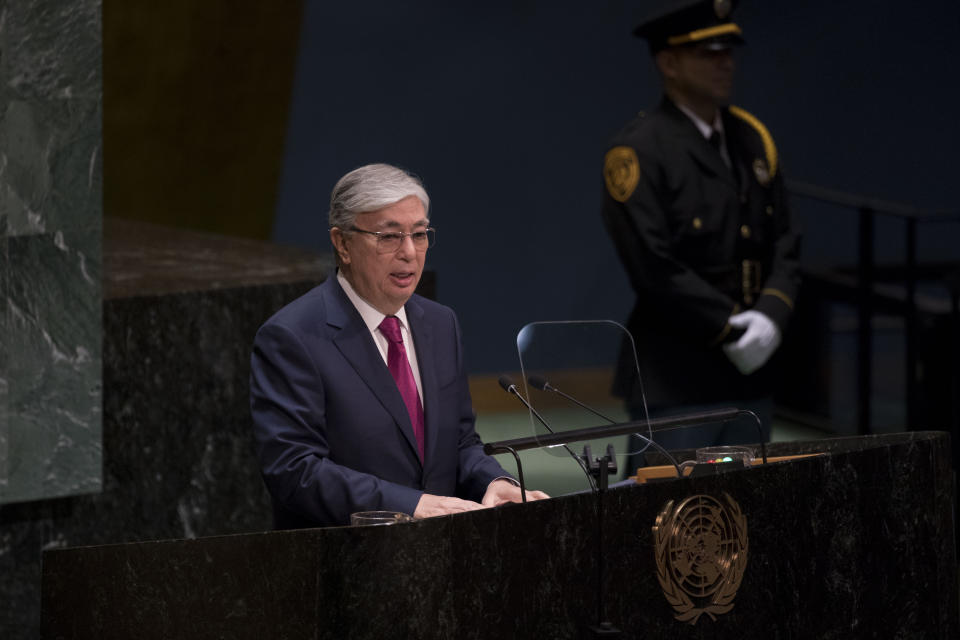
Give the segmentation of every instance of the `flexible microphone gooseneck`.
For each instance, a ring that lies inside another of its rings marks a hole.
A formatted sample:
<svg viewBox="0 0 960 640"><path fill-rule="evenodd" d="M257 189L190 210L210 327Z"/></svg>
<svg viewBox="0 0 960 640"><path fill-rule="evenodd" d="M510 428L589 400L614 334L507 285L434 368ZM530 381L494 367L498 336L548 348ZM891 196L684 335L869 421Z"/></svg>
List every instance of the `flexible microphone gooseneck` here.
<svg viewBox="0 0 960 640"><path fill-rule="evenodd" d="M604 420L612 424L616 424L617 422L585 404L577 399L552 386L544 377L536 375L530 375L527 379L530 385L539 390L553 392L576 404Z"/></svg>
<svg viewBox="0 0 960 640"><path fill-rule="evenodd" d="M616 421L604 415L573 397L552 386L545 378L536 375L532 375L527 378L530 385L540 390L552 392L557 394L585 409L612 424L618 424ZM665 455L670 462L676 469L678 477L682 477L681 469L676 459L659 444L653 440L639 433L632 434L639 438Z"/></svg>
<svg viewBox="0 0 960 640"><path fill-rule="evenodd" d="M499 385L508 393L518 398L524 405L551 434L555 433L545 420L519 392L513 380L508 375L501 375L498 380ZM596 490L597 488L592 475L582 459L570 449L568 445L564 444L562 446L579 465L586 475L592 489Z"/></svg>

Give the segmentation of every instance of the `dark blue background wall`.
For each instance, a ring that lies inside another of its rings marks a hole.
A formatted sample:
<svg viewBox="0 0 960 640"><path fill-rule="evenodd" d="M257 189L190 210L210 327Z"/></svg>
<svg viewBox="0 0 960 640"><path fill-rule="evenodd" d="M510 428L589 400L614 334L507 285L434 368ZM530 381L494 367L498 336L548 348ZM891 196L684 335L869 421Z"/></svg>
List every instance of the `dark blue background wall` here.
<svg viewBox="0 0 960 640"><path fill-rule="evenodd" d="M433 200L431 215L440 239L427 264L438 273L438 298L460 313L472 371L487 372L517 368L515 334L527 321L599 317L623 320L634 298L600 222L601 166L606 140L637 111L655 105L660 86L644 43L629 36L643 3L610 0L574 2L539 0L476 3L367 1L334 3L307 1L274 232L275 241L329 251L325 213L330 189L340 175L361 164L383 161L402 166L422 176ZM760 117L774 133L787 177L928 207L956 208L954 165L960 134L956 64L960 59L960 4L953 2L767 2L743 1L735 16L749 43L739 54L740 73L735 102ZM806 262L852 260L855 229L852 215L796 198L793 208L805 232ZM957 228L938 226L921 232L922 258L960 257ZM901 256L901 226L884 222L879 227L879 258Z"/></svg>

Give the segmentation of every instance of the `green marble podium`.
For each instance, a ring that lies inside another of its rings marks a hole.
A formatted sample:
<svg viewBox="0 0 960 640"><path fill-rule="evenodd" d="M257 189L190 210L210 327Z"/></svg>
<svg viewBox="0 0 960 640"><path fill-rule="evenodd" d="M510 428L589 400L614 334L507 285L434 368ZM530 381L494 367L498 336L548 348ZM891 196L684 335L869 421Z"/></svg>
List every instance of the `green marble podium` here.
<svg viewBox="0 0 960 640"><path fill-rule="evenodd" d="M697 477L664 480L612 490L605 495L603 534L606 618L628 638L955 638L958 630L958 588L953 515L954 481L947 433L917 432L770 445L771 457L819 452L823 455ZM596 497L579 494L389 527L312 529L56 550L44 552L42 621L45 638L578 638L597 622ZM690 583L721 585L704 599L690 594ZM701 505L700 512L679 513L680 505Z"/></svg>

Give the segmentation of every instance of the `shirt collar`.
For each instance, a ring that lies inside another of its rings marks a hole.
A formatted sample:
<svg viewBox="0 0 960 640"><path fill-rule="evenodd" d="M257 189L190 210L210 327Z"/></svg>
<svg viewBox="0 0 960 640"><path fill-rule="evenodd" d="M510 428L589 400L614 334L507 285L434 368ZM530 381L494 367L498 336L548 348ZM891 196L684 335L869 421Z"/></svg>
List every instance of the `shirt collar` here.
<svg viewBox="0 0 960 640"><path fill-rule="evenodd" d="M371 333L377 330L384 319L386 315L379 311L357 293L349 282L344 276L341 270L337 269L337 279L342 288L353 305L356 308L368 329ZM402 327L409 329L406 316L405 307L401 307L394 315L398 318Z"/></svg>
<svg viewBox="0 0 960 640"><path fill-rule="evenodd" d="M714 122L712 126L708 124L687 107L677 102L676 106L686 115L690 118L704 137L709 140L714 130L724 134L723 124L719 108L717 111Z"/></svg>

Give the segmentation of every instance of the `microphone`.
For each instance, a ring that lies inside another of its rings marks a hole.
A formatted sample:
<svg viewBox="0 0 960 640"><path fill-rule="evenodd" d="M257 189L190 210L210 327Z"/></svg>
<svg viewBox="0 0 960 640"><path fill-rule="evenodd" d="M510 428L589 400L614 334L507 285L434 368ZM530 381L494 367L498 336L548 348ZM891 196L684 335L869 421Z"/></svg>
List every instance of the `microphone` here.
<svg viewBox="0 0 960 640"><path fill-rule="evenodd" d="M604 415L573 397L552 386L544 377L536 375L532 375L528 377L528 382L534 387L540 390L549 391L557 394L585 409L603 419L611 424L618 424L616 421ZM635 432L632 434L639 438L649 446L652 446L664 454L677 470L677 476L682 477L681 470L676 460L659 444L652 439Z"/></svg>
<svg viewBox="0 0 960 640"><path fill-rule="evenodd" d="M544 377L536 375L530 375L528 379L529 384L539 390L553 392L576 404L604 420L612 424L616 424L616 421L604 415L571 396L552 386Z"/></svg>
<svg viewBox="0 0 960 640"><path fill-rule="evenodd" d="M511 378L505 374L498 377L498 383L504 391L517 397L521 402L551 434L556 434L546 421L527 400L519 392L515 384ZM570 449L568 445L562 444L563 447L578 464L585 473L592 489L596 490L593 477L585 465L584 461Z"/></svg>
<svg viewBox="0 0 960 640"><path fill-rule="evenodd" d="M508 375L504 374L498 378L498 384L507 392L516 395L525 404L527 404L525 400L520 395L513 380Z"/></svg>
<svg viewBox="0 0 960 640"><path fill-rule="evenodd" d="M530 385L539 390L553 392L572 402L612 424L617 424L617 422L607 417L573 397L552 386L543 376L532 375L527 378ZM746 410L736 410L738 415L748 415L753 418L757 427L762 460L765 465L767 461L766 449L762 429L762 424L759 418L754 412ZM652 432L667 431L701 424L703 422L683 423L684 416L676 416L677 424L666 425L659 429L650 428ZM648 443L653 445L659 450L667 455L668 459L676 465L672 457L660 446L653 440L645 437L638 433L633 434Z"/></svg>

